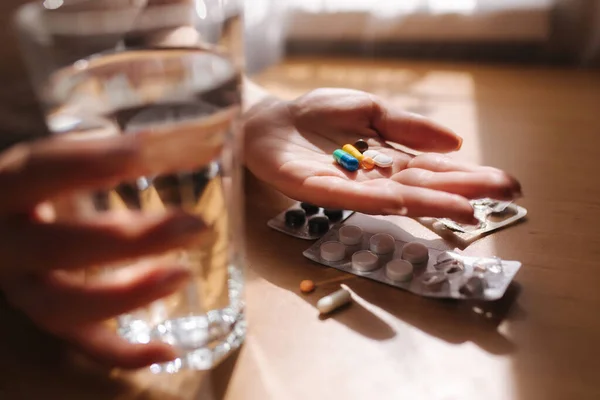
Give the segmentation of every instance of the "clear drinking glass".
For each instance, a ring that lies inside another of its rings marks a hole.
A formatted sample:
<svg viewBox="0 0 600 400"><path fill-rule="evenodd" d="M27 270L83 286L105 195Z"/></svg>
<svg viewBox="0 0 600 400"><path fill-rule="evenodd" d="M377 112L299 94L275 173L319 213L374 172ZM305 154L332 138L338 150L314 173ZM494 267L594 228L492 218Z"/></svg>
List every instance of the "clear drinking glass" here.
<svg viewBox="0 0 600 400"><path fill-rule="evenodd" d="M209 227L198 244L162 255L159 259L174 260L189 266L194 279L179 293L117 318L116 328L121 336L134 343L160 340L175 346L180 356L176 361L150 367L153 372L175 372L181 369L211 369L240 345L245 335L243 263L244 257L240 120L241 104L241 75L243 67L241 0L100 0L86 1L46 0L25 5L17 12L16 21L24 55L53 140L83 140L115 135L137 135L141 144L142 161L151 173L106 189L72 195L52 202L56 219L77 219L108 212L137 211L159 213L174 208L181 208L199 215ZM131 260L121 265L99 266L96 270L104 276L145 260Z"/></svg>

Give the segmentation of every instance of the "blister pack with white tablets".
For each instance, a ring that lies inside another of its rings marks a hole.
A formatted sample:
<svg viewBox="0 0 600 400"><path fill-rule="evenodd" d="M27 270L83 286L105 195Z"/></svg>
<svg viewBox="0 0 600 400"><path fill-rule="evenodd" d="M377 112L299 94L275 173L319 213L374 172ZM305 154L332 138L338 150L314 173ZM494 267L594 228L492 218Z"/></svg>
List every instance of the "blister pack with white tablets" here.
<svg viewBox="0 0 600 400"><path fill-rule="evenodd" d="M310 260L339 270L387 284L426 297L456 299L496 300L502 297L521 266L521 262L504 260L494 257L467 257L456 252L428 248L420 242L403 242L386 233L377 233L367 232L358 226L345 224L333 228L302 254Z"/></svg>
<svg viewBox="0 0 600 400"><path fill-rule="evenodd" d="M476 225L467 225L458 223L449 219L435 219L431 227L434 231L439 232L443 230L449 230L456 236L465 241L476 239L484 235L498 230L508 226L524 218L528 214L526 209L511 202L499 201L485 198L487 199L472 200L471 203L475 211L474 215L480 222Z"/></svg>
<svg viewBox="0 0 600 400"><path fill-rule="evenodd" d="M330 230L334 226L341 223L351 216L354 212L353 211L325 209L321 207L307 203L299 202L268 221L268 226L278 231L297 238L308 240L315 240L320 238Z"/></svg>

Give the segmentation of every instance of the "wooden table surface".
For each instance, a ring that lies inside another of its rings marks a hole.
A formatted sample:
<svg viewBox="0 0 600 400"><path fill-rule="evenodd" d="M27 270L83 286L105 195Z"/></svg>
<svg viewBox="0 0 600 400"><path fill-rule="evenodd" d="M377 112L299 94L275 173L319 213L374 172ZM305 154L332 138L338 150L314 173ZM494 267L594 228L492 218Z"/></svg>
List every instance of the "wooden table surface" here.
<svg viewBox="0 0 600 400"><path fill-rule="evenodd" d="M450 126L465 137L465 146L455 157L492 165L511 171L522 181L525 197L518 203L530 210L527 221L484 238L465 249L468 254L495 255L524 262L507 297L477 313L471 304L428 300L371 281L350 276L311 263L300 254L310 243L285 236L269 229L265 223L290 202L249 176L247 209L248 251L247 291L249 334L244 347L212 373L185 373L174 376L151 376L148 372L124 373L102 371L68 355L57 341L37 331L4 305L0 309L0 399L253 399L263 400L338 399L535 400L600 398L600 152L600 73L557 69L380 61L293 59L261 75L258 80L273 92L289 99L319 86L342 86L367 90L392 99L399 106L428 115ZM326 319L319 318L315 306L318 297L339 287L342 282L352 290L355 301L352 306ZM440 239L413 220L393 218L389 221L418 237L430 240ZM330 281L309 296L298 293L300 280Z"/></svg>

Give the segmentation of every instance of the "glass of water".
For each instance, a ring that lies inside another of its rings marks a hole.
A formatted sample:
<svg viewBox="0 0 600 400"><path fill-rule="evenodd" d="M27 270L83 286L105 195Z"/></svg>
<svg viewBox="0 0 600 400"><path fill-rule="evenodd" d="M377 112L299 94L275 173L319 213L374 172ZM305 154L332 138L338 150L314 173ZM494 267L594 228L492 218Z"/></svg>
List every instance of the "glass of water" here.
<svg viewBox="0 0 600 400"><path fill-rule="evenodd" d="M158 340L173 345L180 357L175 361L150 367L153 372L176 372L182 369L211 369L238 347L244 339L246 327L243 298L243 238L241 145L241 72L243 68L241 0L95 0L91 1L47 0L24 5L16 15L19 36L32 81L44 111L48 128L54 140L81 140L116 135L138 135L144 159L152 173L107 189L73 195L53 202L55 218L84 218L101 213L126 211L159 212L180 208L198 215L207 225L208 232L198 244L165 254L159 258L184 263L192 271L193 279L180 292L117 318L116 325L120 335L135 344ZM143 260L132 260L122 265L98 266L104 276Z"/></svg>

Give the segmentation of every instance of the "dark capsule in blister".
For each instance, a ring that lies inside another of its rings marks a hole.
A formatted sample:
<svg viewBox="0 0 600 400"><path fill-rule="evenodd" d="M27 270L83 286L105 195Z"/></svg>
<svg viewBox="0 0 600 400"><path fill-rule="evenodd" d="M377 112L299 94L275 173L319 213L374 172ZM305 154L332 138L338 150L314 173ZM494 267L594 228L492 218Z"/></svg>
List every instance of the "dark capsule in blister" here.
<svg viewBox="0 0 600 400"><path fill-rule="evenodd" d="M326 209L325 211L324 209L324 214L328 217L330 221L335 222L336 222L340 221L343 217L343 210L332 210Z"/></svg>
<svg viewBox="0 0 600 400"><path fill-rule="evenodd" d="M320 207L314 205L309 203L303 202L300 206L306 213L306 215L310 215L308 216L314 215L318 213L320 209Z"/></svg>
<svg viewBox="0 0 600 400"><path fill-rule="evenodd" d="M309 233L315 235L319 235L325 233L329 230L329 222L328 218L322 217L314 217L309 220L308 225Z"/></svg>
<svg viewBox="0 0 600 400"><path fill-rule="evenodd" d="M289 227L293 228L297 228L303 226L306 221L306 214L304 210L295 209L285 212L285 224Z"/></svg>

